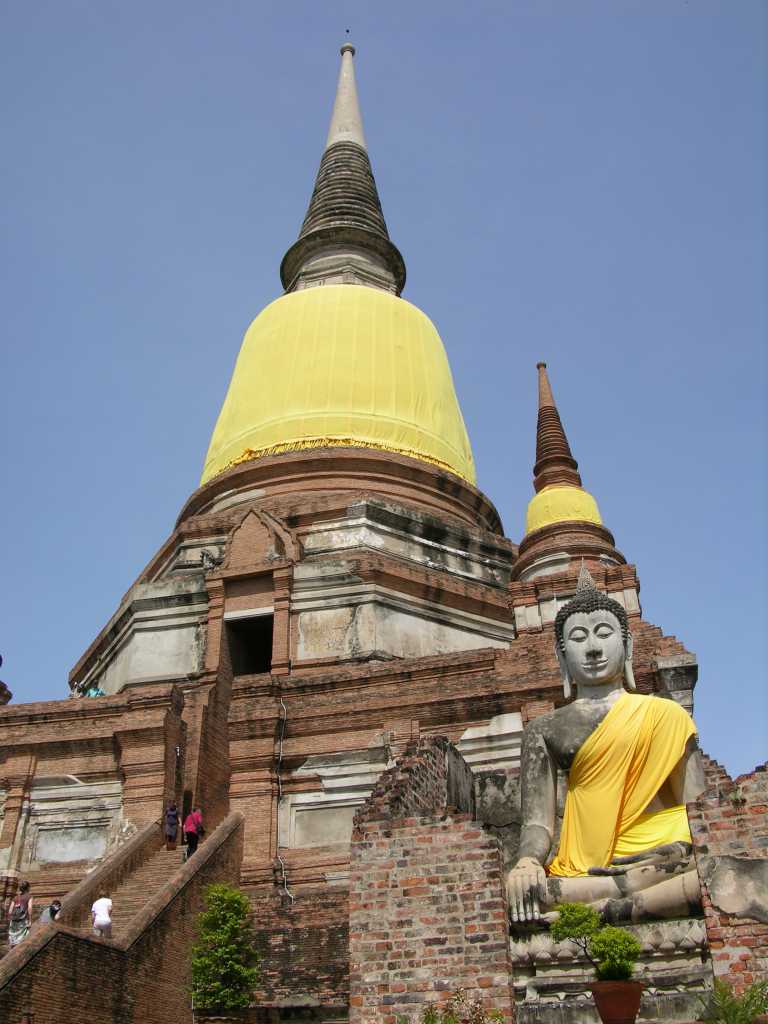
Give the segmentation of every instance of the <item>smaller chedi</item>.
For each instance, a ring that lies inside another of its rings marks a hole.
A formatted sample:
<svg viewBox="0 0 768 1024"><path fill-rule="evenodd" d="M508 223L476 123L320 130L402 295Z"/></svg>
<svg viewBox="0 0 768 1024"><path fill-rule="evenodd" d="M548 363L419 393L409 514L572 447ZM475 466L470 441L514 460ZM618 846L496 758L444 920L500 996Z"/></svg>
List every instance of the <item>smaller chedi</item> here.
<svg viewBox="0 0 768 1024"><path fill-rule="evenodd" d="M566 698L575 690L575 700L533 721L524 734L521 764L522 824L518 859L506 880L512 922L534 921L551 916L556 904L567 901L590 903L610 921L675 917L698 912L701 900L685 805L704 790L704 772L694 724L688 713L672 699L636 693L632 665L632 639L624 607L598 590L586 568L582 567L575 597L561 608L555 620L556 651ZM558 769L568 773L568 788L559 842L555 847L557 781Z"/></svg>

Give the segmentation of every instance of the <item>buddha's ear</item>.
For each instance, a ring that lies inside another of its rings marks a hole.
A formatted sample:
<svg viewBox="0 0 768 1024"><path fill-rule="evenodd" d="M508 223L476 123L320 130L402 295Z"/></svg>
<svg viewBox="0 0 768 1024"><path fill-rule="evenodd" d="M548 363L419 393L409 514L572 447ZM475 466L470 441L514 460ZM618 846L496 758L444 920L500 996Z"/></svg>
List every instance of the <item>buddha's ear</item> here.
<svg viewBox="0 0 768 1024"><path fill-rule="evenodd" d="M561 648L559 643L555 642L555 650L559 666L564 695L566 699L570 699L572 692L572 685L564 653Z"/></svg>
<svg viewBox="0 0 768 1024"><path fill-rule="evenodd" d="M626 688L631 691L636 691L636 685L633 670L632 660L633 656L633 638L631 633L627 631L625 647L624 675Z"/></svg>

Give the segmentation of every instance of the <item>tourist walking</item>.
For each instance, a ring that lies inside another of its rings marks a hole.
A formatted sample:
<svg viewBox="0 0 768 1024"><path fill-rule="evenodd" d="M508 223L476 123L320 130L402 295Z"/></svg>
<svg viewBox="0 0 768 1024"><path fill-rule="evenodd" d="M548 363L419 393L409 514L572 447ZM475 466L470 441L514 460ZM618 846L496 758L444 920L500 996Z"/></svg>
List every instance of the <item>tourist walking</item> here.
<svg viewBox="0 0 768 1024"><path fill-rule="evenodd" d="M9 946L13 948L29 936L33 906L33 898L30 892L30 883L25 880L20 883L18 892L14 898L8 900L7 911L9 919L8 940Z"/></svg>
<svg viewBox="0 0 768 1024"><path fill-rule="evenodd" d="M200 838L204 833L204 831L201 808L197 805L184 821L184 830L187 847L187 851L186 858L188 859L196 852Z"/></svg>
<svg viewBox="0 0 768 1024"><path fill-rule="evenodd" d="M165 811L164 829L165 841L166 850L176 850L179 821L179 812L175 803L176 802L172 802Z"/></svg>
<svg viewBox="0 0 768 1024"><path fill-rule="evenodd" d="M102 890L99 895L99 897L93 904L91 910L93 929L94 934L100 937L107 938L112 938L112 902L107 892Z"/></svg>

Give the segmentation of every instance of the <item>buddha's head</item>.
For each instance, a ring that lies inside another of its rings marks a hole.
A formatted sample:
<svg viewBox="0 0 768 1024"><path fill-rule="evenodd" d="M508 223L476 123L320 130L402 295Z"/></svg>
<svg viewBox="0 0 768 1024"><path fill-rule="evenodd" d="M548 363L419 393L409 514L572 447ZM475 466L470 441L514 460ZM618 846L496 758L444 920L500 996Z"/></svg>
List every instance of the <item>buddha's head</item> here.
<svg viewBox="0 0 768 1024"><path fill-rule="evenodd" d="M575 597L560 609L555 620L556 648L565 695L569 698L573 686L588 685L611 685L621 680L630 691L636 689L632 668L632 637L629 631L626 611L619 603L598 590L588 573L583 569Z"/></svg>

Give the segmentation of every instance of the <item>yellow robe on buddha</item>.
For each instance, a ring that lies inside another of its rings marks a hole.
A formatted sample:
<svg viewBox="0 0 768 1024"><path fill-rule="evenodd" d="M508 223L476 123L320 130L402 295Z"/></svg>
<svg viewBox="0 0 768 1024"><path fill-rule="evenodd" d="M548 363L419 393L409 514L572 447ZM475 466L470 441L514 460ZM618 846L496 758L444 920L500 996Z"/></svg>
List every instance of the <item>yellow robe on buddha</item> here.
<svg viewBox="0 0 768 1024"><path fill-rule="evenodd" d="M573 877L587 874L589 867L608 866L614 857L639 853L665 843L691 841L685 806L681 805L651 813L643 813L683 755L689 738L696 733L693 721L685 710L672 700L625 692L617 700L601 723L577 751L569 775L569 784L558 853L547 869L551 875Z"/></svg>

